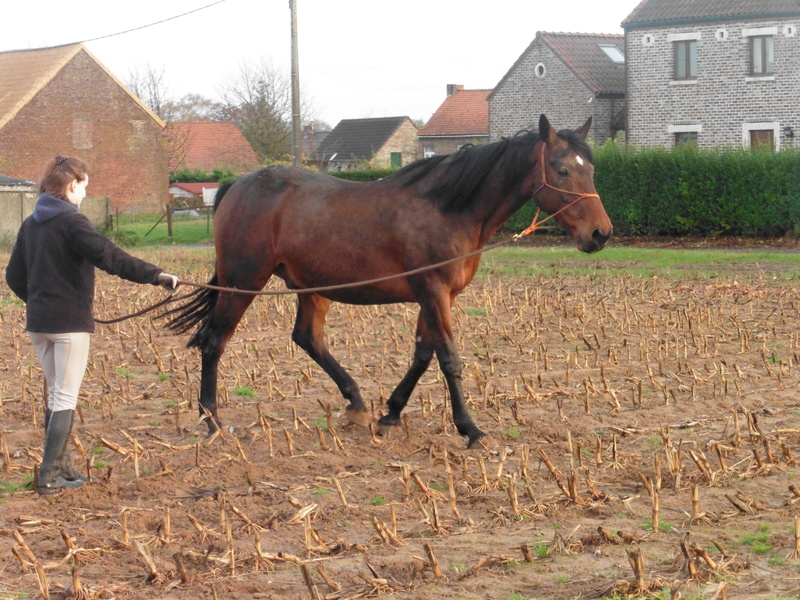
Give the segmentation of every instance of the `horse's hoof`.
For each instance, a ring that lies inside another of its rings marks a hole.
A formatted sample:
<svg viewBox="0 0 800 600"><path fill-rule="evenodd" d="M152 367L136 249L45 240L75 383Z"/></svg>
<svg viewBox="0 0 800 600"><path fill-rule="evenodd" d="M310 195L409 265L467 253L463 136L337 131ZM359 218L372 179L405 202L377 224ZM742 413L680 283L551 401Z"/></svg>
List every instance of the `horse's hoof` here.
<svg viewBox="0 0 800 600"><path fill-rule="evenodd" d="M476 437L470 438L467 447L469 449L481 450L482 449L487 450L498 446L498 442L490 436L482 433Z"/></svg>
<svg viewBox="0 0 800 600"><path fill-rule="evenodd" d="M370 423L370 415L368 411L364 410L358 410L347 408L346 411L346 415L349 422L356 425L364 428L368 428Z"/></svg>

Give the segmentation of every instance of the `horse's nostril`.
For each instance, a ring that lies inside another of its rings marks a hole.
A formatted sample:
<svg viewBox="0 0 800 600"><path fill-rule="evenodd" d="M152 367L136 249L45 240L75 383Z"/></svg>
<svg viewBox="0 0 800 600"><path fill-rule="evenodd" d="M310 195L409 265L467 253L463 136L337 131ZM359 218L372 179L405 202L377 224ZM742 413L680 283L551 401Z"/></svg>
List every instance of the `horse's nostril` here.
<svg viewBox="0 0 800 600"><path fill-rule="evenodd" d="M606 233L603 229L599 228L593 231L592 236L592 240L598 244L603 245L609 239L611 234L610 232Z"/></svg>

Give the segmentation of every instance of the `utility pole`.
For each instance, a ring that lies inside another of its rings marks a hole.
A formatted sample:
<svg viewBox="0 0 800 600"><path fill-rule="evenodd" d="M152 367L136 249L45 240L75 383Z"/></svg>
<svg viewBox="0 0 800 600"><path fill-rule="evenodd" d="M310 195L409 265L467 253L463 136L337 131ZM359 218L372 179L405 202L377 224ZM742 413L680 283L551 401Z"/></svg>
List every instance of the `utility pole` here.
<svg viewBox="0 0 800 600"><path fill-rule="evenodd" d="M291 75L292 97L292 118L293 140L292 148L293 162L293 166L301 166L302 162L302 138L300 104L299 73L298 44L297 35L297 19L296 0L289 0L291 17Z"/></svg>

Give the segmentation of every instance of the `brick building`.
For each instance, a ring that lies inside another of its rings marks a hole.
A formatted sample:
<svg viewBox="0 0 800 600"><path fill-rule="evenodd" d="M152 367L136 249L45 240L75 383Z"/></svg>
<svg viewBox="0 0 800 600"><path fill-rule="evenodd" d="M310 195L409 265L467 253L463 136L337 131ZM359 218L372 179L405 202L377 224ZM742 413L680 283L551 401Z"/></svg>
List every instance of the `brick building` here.
<svg viewBox="0 0 800 600"><path fill-rule="evenodd" d="M44 165L57 154L77 157L88 162L90 171L89 196L109 196L115 209L158 210L168 201L168 180L167 163L161 135L164 124L80 43L57 47L0 53L0 164L4 175L38 182Z"/></svg>
<svg viewBox="0 0 800 600"><path fill-rule="evenodd" d="M316 152L308 158L307 162L325 171L339 171L362 167L381 168L399 168L416 160L417 128L408 116L396 117L353 119L346 119L339 122L320 144Z"/></svg>
<svg viewBox="0 0 800 600"><path fill-rule="evenodd" d="M787 146L797 147L800 129L800 3L796 0L712 0L689 2L670 0L643 0L623 22L627 68L627 141L634 146L671 146L677 143L690 142L702 147L748 147L762 144L777 149Z"/></svg>
<svg viewBox="0 0 800 600"><path fill-rule="evenodd" d="M487 98L492 90L465 90L463 85L447 84L447 98L420 130L418 134L420 149L418 156L423 158L439 154L448 154L456 151L466 144L480 145L489 142L489 115Z"/></svg>
<svg viewBox="0 0 800 600"><path fill-rule="evenodd" d="M600 145L624 127L625 77L625 57L622 50L624 39L619 35L537 32L535 38L489 95L489 135L491 141L516 134L520 129L535 130L539 115L544 113L556 128L577 128L590 116L594 117L590 136Z"/></svg>

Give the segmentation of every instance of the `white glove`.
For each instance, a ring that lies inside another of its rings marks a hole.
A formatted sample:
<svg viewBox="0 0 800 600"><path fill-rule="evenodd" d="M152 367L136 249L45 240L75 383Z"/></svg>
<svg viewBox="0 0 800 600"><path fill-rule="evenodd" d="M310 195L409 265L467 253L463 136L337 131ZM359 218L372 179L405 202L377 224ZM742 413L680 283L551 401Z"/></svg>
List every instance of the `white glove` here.
<svg viewBox="0 0 800 600"><path fill-rule="evenodd" d="M177 288L179 280L177 276L165 273L158 274L158 284L166 290L171 293L175 292Z"/></svg>

